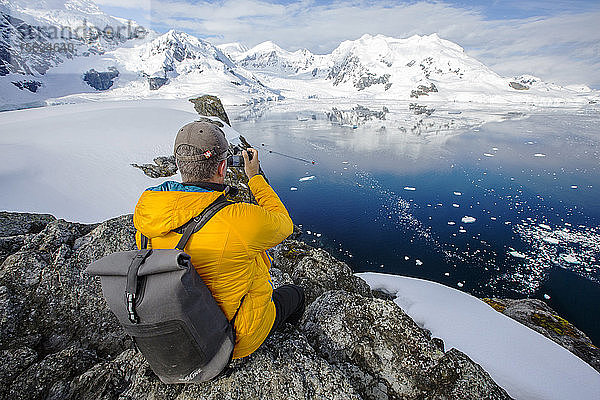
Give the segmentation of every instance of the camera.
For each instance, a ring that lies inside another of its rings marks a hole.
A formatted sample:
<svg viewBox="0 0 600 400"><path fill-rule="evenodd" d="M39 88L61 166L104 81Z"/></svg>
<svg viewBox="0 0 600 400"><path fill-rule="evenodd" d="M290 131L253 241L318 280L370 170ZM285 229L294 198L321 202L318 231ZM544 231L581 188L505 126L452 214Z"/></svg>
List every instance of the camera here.
<svg viewBox="0 0 600 400"><path fill-rule="evenodd" d="M234 167L243 168L244 166L244 159L242 153L244 151L246 151L249 157L249 160L252 160L253 156L253 153L247 150L245 150L238 146L233 146L233 154L230 154L227 158L227 165L230 167Z"/></svg>

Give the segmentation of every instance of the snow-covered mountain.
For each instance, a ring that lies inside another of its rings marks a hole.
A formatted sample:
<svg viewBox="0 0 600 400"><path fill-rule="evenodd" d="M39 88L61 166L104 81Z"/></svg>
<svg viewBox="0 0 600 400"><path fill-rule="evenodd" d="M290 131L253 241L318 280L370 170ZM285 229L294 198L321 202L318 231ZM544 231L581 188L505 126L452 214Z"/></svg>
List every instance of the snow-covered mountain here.
<svg viewBox="0 0 600 400"><path fill-rule="evenodd" d="M269 42L263 43L239 55L236 60L247 68L260 73L268 72L266 83L271 86L281 88L286 97L346 97L425 101L450 101L488 103L504 103L509 102L547 104L556 104L566 102L587 102L585 96L592 93L588 87L563 87L545 83L539 78L528 76L510 78L502 77L477 60L467 55L459 45L441 38L436 34L424 36L415 35L404 40L380 35L373 36L367 34L356 40L342 42L330 55L313 55L305 49L290 53Z"/></svg>
<svg viewBox="0 0 600 400"><path fill-rule="evenodd" d="M319 72L327 69L330 58L328 55L316 55L305 49L300 49L294 52L290 52L283 49L271 41L266 41L242 53L235 54L234 59L237 64L249 69L280 76L299 75L309 73L311 77L317 77Z"/></svg>
<svg viewBox="0 0 600 400"><path fill-rule="evenodd" d="M233 60L237 58L240 54L246 52L248 49L248 47L241 43L237 42L233 42L231 43L217 45L216 47L229 57L229 58Z"/></svg>
<svg viewBox="0 0 600 400"><path fill-rule="evenodd" d="M67 59L92 54L101 54L122 44L137 33L138 24L134 22L112 17L101 11L93 1L85 0L42 0L35 3L22 0L0 0L0 28L2 32L0 39L0 76L12 73L28 75L43 74L50 68L58 65Z"/></svg>
<svg viewBox="0 0 600 400"><path fill-rule="evenodd" d="M554 105L577 103L582 104L599 99L599 93L584 86L562 87L529 75L510 78L500 76L480 62L466 54L458 44L439 38L436 34L399 39L380 35L365 35L356 40L343 41L331 54L317 55L304 48L290 53L269 40L249 49L239 42L217 46L183 32L170 31L162 35L139 26L133 22L105 14L90 0L45 0L35 3L23 0L0 0L0 110L89 99L126 99L151 97L176 98L208 93L219 95L225 103L242 104L284 99L348 99L362 102L371 100L417 102L469 102L483 104L523 104ZM79 29L86 34L64 39L52 33L52 27ZM121 27L121 35L93 34L81 27L102 29L106 26Z"/></svg>
<svg viewBox="0 0 600 400"><path fill-rule="evenodd" d="M0 27L3 33L0 43L0 110L76 101L83 99L127 99L149 97L182 97L207 93L219 93L225 102L242 103L279 99L278 91L265 88L253 73L238 67L220 50L208 42L182 32L170 31L162 35L140 27L134 22L108 16L99 10L93 2L87 0L47 1L40 3L45 9L31 8L31 2L0 0ZM107 25L119 30L120 35L94 34L89 28L93 26L102 31ZM54 27L63 32L68 26L73 32L88 33L66 38L52 34Z"/></svg>

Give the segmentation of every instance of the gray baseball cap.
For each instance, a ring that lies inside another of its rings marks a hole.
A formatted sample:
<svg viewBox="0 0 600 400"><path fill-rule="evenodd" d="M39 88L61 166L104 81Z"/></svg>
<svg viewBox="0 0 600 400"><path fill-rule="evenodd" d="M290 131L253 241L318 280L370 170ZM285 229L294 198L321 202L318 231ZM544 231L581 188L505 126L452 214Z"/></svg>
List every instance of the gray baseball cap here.
<svg viewBox="0 0 600 400"><path fill-rule="evenodd" d="M177 159L183 161L204 161L217 156L219 161L226 159L228 148L228 143L224 133L218 126L212 123L203 121L195 121L185 125L179 130L175 140L174 153ZM192 146L199 150L202 154L194 155L180 155L176 152L181 145L187 145Z"/></svg>

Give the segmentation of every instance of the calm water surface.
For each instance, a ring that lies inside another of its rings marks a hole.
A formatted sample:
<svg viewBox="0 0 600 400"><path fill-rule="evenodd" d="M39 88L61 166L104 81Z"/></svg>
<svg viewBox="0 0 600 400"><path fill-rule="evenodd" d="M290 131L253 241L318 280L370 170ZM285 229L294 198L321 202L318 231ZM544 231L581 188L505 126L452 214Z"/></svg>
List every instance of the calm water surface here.
<svg viewBox="0 0 600 400"><path fill-rule="evenodd" d="M443 135L415 136L392 129L380 130L376 127L355 129L330 123L318 112L315 120L298 120L297 113L266 112L260 118L234 120L233 125L260 151L261 163L275 189L286 205L295 223L302 226L307 241L327 249L346 262L356 271L376 271L423 278L439 282L481 297L492 296L517 298L532 297L543 299L583 330L598 344L600 340L600 115L596 108L570 111L552 110ZM279 156L269 150L317 161L314 165ZM298 181L311 175L314 179Z"/></svg>

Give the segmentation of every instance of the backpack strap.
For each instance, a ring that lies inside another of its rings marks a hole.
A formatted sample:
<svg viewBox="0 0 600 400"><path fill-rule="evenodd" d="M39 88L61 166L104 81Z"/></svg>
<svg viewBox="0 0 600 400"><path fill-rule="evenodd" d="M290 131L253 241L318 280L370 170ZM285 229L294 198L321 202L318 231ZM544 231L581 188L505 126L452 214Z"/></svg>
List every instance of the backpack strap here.
<svg viewBox="0 0 600 400"><path fill-rule="evenodd" d="M149 241L149 238L144 235L140 232L140 249L147 249Z"/></svg>
<svg viewBox="0 0 600 400"><path fill-rule="evenodd" d="M220 210L228 205L233 204L233 202L228 201L225 195L223 193L197 216L188 222L183 234L175 248L183 251L192 234L199 230Z"/></svg>
<svg viewBox="0 0 600 400"><path fill-rule="evenodd" d="M135 306L135 301L137 289L137 274L140 267L151 253L153 249L145 249L145 248L138 251L136 255L131 262L128 270L126 282L126 289L125 294L128 317L131 323L135 324L139 323L139 318L136 313Z"/></svg>

